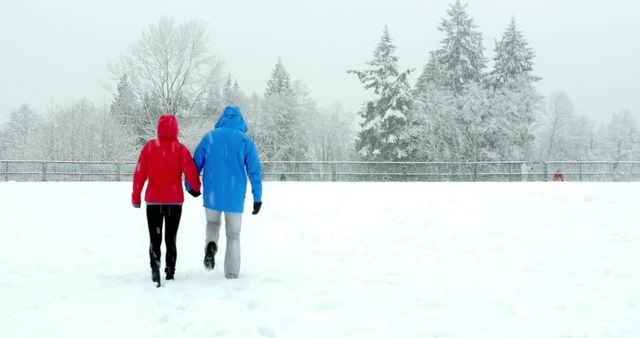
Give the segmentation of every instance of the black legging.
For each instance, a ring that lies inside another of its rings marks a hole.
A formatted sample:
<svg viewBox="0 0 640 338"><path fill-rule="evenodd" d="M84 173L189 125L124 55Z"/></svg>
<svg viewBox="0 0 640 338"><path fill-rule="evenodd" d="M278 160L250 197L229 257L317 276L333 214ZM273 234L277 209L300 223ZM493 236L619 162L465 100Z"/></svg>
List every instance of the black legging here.
<svg viewBox="0 0 640 338"><path fill-rule="evenodd" d="M150 243L149 253L150 257L150 264L152 268L159 267L161 255L162 231L163 218L165 222L165 244L167 249L166 258L166 267L168 271L175 271L177 255L176 238L181 216L182 205L147 205L147 215Z"/></svg>

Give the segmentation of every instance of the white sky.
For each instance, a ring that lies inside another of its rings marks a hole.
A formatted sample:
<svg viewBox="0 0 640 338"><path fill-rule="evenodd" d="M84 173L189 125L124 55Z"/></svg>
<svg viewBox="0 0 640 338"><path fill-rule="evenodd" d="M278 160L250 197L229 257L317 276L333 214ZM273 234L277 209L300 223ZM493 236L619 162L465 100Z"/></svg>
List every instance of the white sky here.
<svg viewBox="0 0 640 338"><path fill-rule="evenodd" d="M112 83L107 68L108 62L116 60L139 37L142 30L162 16L172 16L181 21L195 19L207 22L214 51L225 60L225 71L233 74L246 94L261 93L279 56L293 79L302 80L312 91L314 97L321 105L339 101L354 112L367 97L356 77L345 72L350 68L361 69L369 61L385 24L389 26L403 68L416 68L414 79L428 60L429 51L438 48L443 35L436 29L449 4L450 0L332 0L312 1L290 0L183 1L153 0L74 1L70 0L2 0L0 12L0 122L5 121L10 111L27 102L42 114L49 103L66 103L73 99L88 98L99 104L110 102L111 96L100 83ZM543 95L560 88L569 94L578 113L586 114L598 122L607 122L612 113L627 109L639 114L640 45L637 41L640 30L640 2L631 0L587 1L571 0L470 0L468 10L483 34L487 57L493 56L494 40L499 38L513 15L537 55L535 73L543 78L538 87Z"/></svg>

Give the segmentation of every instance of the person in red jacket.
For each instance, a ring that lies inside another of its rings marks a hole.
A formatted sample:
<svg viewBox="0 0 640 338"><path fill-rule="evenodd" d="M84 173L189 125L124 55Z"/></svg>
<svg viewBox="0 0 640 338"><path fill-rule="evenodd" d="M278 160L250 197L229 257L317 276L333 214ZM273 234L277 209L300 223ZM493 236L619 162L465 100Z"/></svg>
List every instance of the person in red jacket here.
<svg viewBox="0 0 640 338"><path fill-rule="evenodd" d="M564 182L564 176L560 169L559 168L553 176L553 180L559 182Z"/></svg>
<svg viewBox="0 0 640 338"><path fill-rule="evenodd" d="M132 205L140 209L141 201L141 194L144 184L148 180L145 196L147 207L146 211L150 241L149 255L152 272L152 280L160 286L160 265L163 219L165 224L165 244L167 249L165 271L167 280L174 279L176 261L177 257L176 238L179 225L184 197L182 187L182 176L183 172L190 187L189 193L195 197L200 195L201 182L191 154L187 148L178 141L178 125L176 117L172 115L163 115L159 118L158 125L157 138L148 141L142 149L138 161L133 178Z"/></svg>

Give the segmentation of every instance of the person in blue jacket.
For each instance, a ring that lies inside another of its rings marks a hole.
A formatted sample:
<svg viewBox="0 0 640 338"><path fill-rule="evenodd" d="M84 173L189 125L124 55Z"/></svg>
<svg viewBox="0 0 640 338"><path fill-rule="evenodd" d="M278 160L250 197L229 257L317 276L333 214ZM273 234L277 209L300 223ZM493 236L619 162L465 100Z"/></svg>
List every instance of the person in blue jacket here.
<svg viewBox="0 0 640 338"><path fill-rule="evenodd" d="M253 215L259 214L262 204L262 185L260 161L254 141L245 133L249 130L238 106L227 106L213 129L205 134L195 150L194 159L198 172L203 171L203 199L207 221L204 266L211 271L215 265L215 255L217 251L222 214L225 213L225 229L227 241L224 268L225 278L234 279L239 277L240 265L240 234L248 176L251 183L253 199Z"/></svg>

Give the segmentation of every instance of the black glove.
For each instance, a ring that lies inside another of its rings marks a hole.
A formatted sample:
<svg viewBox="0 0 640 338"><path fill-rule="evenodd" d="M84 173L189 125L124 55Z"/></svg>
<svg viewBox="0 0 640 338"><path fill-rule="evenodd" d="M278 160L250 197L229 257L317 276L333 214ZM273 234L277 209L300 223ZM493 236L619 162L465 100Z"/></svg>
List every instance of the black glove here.
<svg viewBox="0 0 640 338"><path fill-rule="evenodd" d="M194 197L197 197L201 195L201 192L196 192L192 190L188 190L188 193Z"/></svg>
<svg viewBox="0 0 640 338"><path fill-rule="evenodd" d="M140 208L140 204L133 204L131 205L135 208Z"/></svg>
<svg viewBox="0 0 640 338"><path fill-rule="evenodd" d="M254 202L253 205L253 209L252 214L254 215L258 214L261 208L262 202Z"/></svg>

